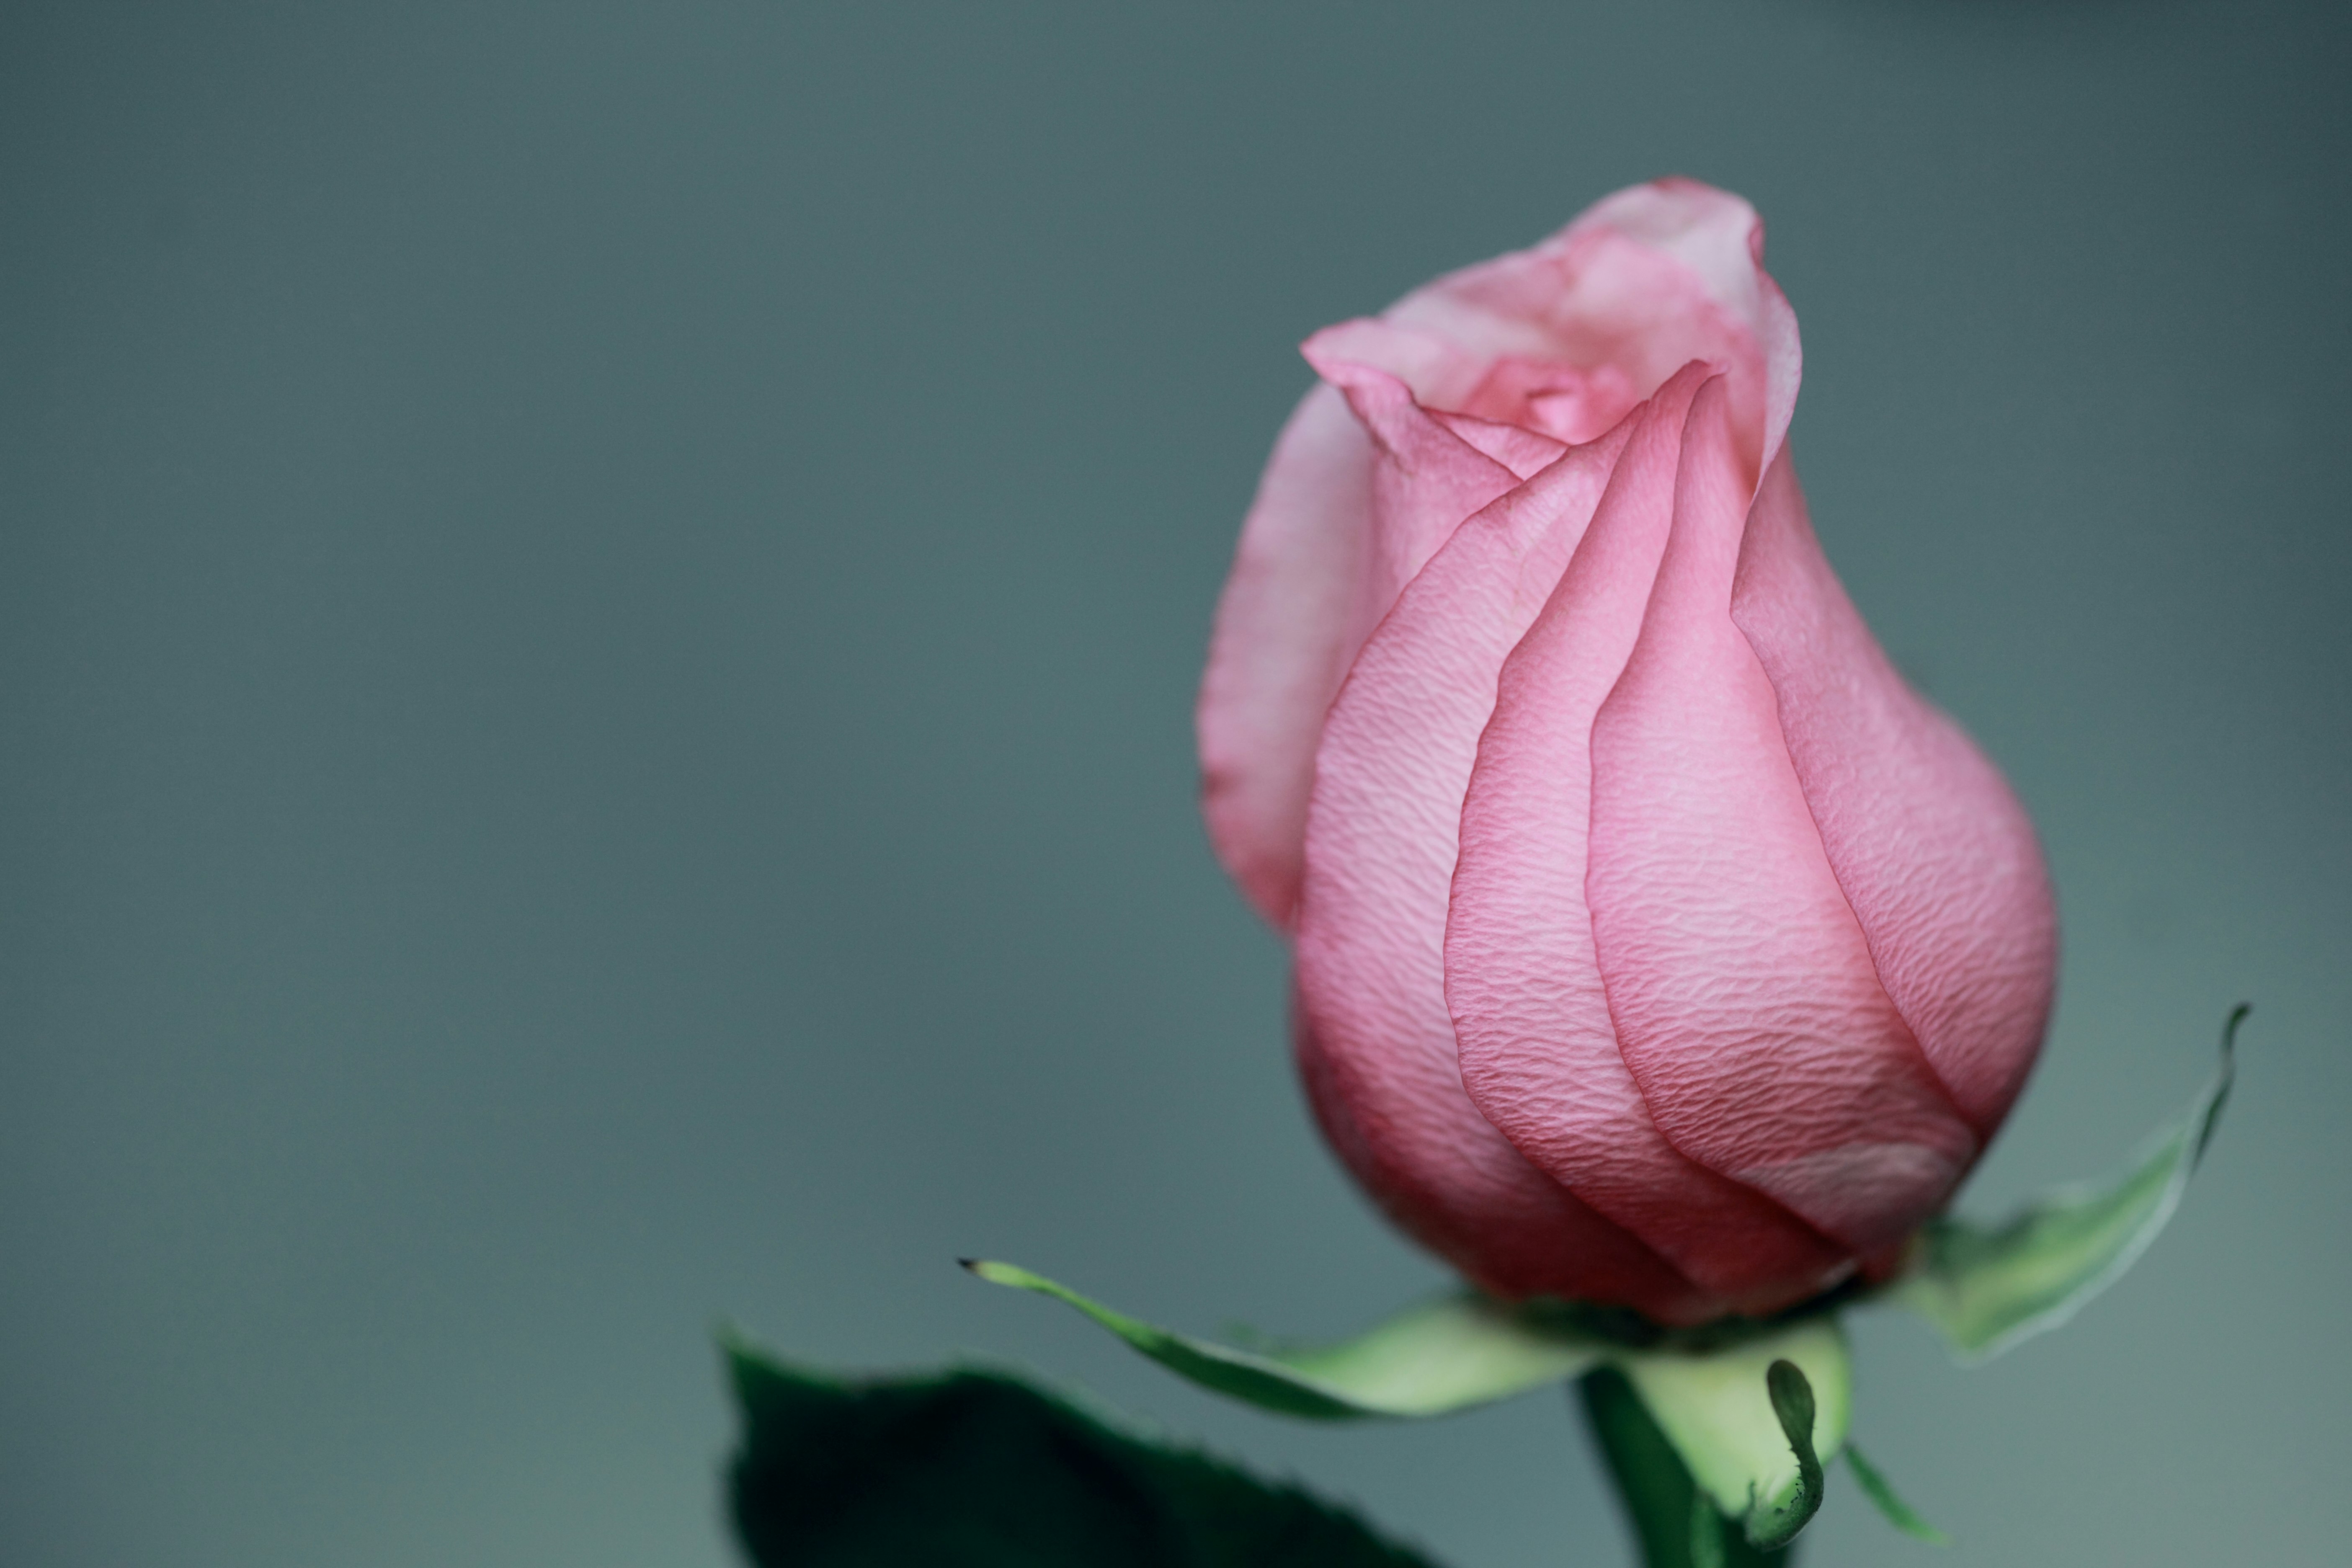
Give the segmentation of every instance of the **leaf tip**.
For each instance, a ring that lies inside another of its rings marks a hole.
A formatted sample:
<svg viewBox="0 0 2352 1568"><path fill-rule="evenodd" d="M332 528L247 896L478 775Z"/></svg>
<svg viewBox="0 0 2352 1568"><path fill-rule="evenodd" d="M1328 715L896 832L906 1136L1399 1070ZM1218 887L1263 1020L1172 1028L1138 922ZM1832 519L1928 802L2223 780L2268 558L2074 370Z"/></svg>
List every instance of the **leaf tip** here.
<svg viewBox="0 0 2352 1568"><path fill-rule="evenodd" d="M1810 1447L1815 1412L1815 1399L1810 1381L1793 1361L1784 1358L1774 1360L1767 1369L1767 1386L1775 1415L1793 1447Z"/></svg>
<svg viewBox="0 0 2352 1568"><path fill-rule="evenodd" d="M2216 1131L2234 1079L2236 1042L2240 1026L2252 1011L2252 1003L2242 1001L2232 1009L2225 1022L2221 1041L2219 1073L2191 1151L2191 1166L2200 1163Z"/></svg>
<svg viewBox="0 0 2352 1568"><path fill-rule="evenodd" d="M1020 1289L1035 1289L1036 1277L1017 1266L996 1260L971 1258L958 1259L961 1267L974 1277L989 1283Z"/></svg>
<svg viewBox="0 0 2352 1568"><path fill-rule="evenodd" d="M1799 1468L1796 1488L1783 1501L1752 1500L1744 1528L1748 1544L1765 1552L1780 1548L1799 1534L1821 1507L1823 1495L1823 1472L1813 1445L1817 1403L1810 1379L1792 1360L1776 1359L1766 1369L1766 1387L1771 1407Z"/></svg>

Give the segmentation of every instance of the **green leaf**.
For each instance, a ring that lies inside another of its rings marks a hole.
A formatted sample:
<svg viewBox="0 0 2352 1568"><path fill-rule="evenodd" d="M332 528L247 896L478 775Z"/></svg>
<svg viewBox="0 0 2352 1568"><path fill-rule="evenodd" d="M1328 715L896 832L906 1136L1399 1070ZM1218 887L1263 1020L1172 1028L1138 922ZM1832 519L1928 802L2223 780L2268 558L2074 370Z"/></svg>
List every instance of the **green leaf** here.
<svg viewBox="0 0 2352 1568"><path fill-rule="evenodd" d="M1249 1352L1185 1336L1118 1312L1051 1280L1010 1264L972 1260L964 1267L990 1282L1045 1294L1071 1305L1141 1352L1202 1387L1280 1414L1320 1419L1435 1415L1502 1398L1575 1376L1593 1365L1612 1348L1607 1340L1577 1325L1571 1315L1541 1307L1512 1308L1472 1293L1446 1297L1415 1308L1349 1341L1322 1348Z"/></svg>
<svg viewBox="0 0 2352 1568"><path fill-rule="evenodd" d="M1665 1348L1612 1354L1698 1487L1724 1514L1740 1522L1748 1544L1769 1551L1791 1540L1819 1508L1822 1493L1821 1462L1841 1450L1851 1416L1851 1361L1842 1330L1833 1317L1809 1316L1706 1352Z"/></svg>
<svg viewBox="0 0 2352 1568"><path fill-rule="evenodd" d="M1428 1559L1381 1538L1354 1517L1289 1486L1261 1481L1213 1458L1123 1434L1024 1383L975 1370L893 1380L851 1381L790 1365L738 1341L725 1347L745 1432L729 1475L731 1518L749 1559L762 1568L1432 1568Z"/></svg>
<svg viewBox="0 0 2352 1568"><path fill-rule="evenodd" d="M1948 1218L1936 1221L1923 1233L1914 1269L1891 1291L1892 1299L1919 1313L1942 1332L1962 1362L1982 1362L2036 1334L2059 1326L2127 1270L2170 1219L2216 1128L2232 1084L2235 1033L2250 1009L2242 1004L2230 1015L2223 1034L2215 1078L2181 1115L2158 1131L2125 1172L2105 1182L2078 1184L2053 1192L1995 1227Z"/></svg>
<svg viewBox="0 0 2352 1568"><path fill-rule="evenodd" d="M1894 1489L1890 1482L1849 1438L1843 1455L1862 1489L1894 1527L1925 1542L1941 1546L1951 1545L1950 1538L1918 1514Z"/></svg>

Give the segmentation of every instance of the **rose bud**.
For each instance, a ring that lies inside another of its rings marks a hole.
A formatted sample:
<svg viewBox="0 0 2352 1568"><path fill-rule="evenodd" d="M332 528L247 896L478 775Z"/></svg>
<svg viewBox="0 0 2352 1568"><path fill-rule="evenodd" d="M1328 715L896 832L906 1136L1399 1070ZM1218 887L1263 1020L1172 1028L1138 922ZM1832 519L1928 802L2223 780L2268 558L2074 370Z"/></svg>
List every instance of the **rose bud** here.
<svg viewBox="0 0 2352 1568"><path fill-rule="evenodd" d="M1795 315L1761 265L1762 225L1741 199L1675 179L1618 193L1538 247L1438 279L1375 318L1327 328L1303 348L1320 378L1278 437L1221 602L1198 716L1207 824L1220 859L1294 948L1297 1058L1319 1123L1348 1167L1395 1222L1489 1292L1618 1303L1670 1325L1775 1310L1897 1263L1908 1237L1944 1205L2012 1105L2041 1045L2053 997L2057 945L2053 899L2031 822L1994 767L1896 673L1838 584L1812 533L1785 441L1801 376Z"/></svg>

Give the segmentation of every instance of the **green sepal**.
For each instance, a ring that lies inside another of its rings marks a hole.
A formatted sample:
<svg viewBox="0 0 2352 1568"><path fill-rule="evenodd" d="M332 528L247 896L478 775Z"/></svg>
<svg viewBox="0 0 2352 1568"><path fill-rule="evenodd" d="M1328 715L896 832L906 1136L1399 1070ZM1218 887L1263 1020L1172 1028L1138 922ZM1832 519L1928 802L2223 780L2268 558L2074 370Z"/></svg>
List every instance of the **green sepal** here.
<svg viewBox="0 0 2352 1568"><path fill-rule="evenodd" d="M1249 1352L1181 1335L1111 1310L1054 1281L1004 1262L967 1261L965 1267L982 1279L1064 1300L1144 1354L1202 1386L1276 1413L1318 1419L1435 1415L1511 1395L1606 1364L1621 1368L1703 1492L1761 1547L1788 1541L1821 1503L1820 1462L1838 1453L1851 1415L1851 1364L1842 1330L1833 1316L1820 1312L1775 1324L1743 1324L1693 1341L1651 1331L1647 1347L1630 1342L1624 1329L1557 1302L1508 1305L1470 1293L1443 1298L1402 1314L1351 1341L1312 1350ZM1806 1423L1808 1447L1793 1441L1776 1405L1771 1368L1787 1362L1815 1405Z"/></svg>
<svg viewBox="0 0 2352 1568"><path fill-rule="evenodd" d="M1355 1517L1294 1487L1258 1479L1209 1456L1118 1432L1067 1403L1012 1377L974 1370L883 1380L846 1380L782 1362L731 1337L724 1346L744 1432L728 1475L730 1512L748 1559L761 1568L1433 1568L1428 1559L1384 1539Z"/></svg>
<svg viewBox="0 0 2352 1568"><path fill-rule="evenodd" d="M1446 1296L1408 1310L1347 1342L1316 1348L1246 1351L1185 1336L1116 1311L1050 1279L1004 1262L966 1261L969 1271L993 1283L1047 1295L1070 1305L1144 1354L1202 1387L1278 1414L1318 1419L1431 1416L1470 1407L1576 1376L1594 1364L1612 1348L1606 1339L1577 1326L1570 1314L1538 1306L1513 1308L1471 1293Z"/></svg>
<svg viewBox="0 0 2352 1568"><path fill-rule="evenodd" d="M1576 1393L1637 1539L1644 1568L1773 1568L1790 1560L1787 1550L1766 1552L1753 1548L1703 1489L1695 1486L1689 1470L1624 1373L1614 1366L1601 1366L1580 1378Z"/></svg>
<svg viewBox="0 0 2352 1568"><path fill-rule="evenodd" d="M1930 1544L1947 1547L1952 1543L1950 1538L1923 1517L1895 1492L1888 1479L1849 1437L1843 1454L1863 1491L1893 1526L1916 1539Z"/></svg>
<svg viewBox="0 0 2352 1568"><path fill-rule="evenodd" d="M2250 1008L2241 1004L2225 1023L2216 1075L2186 1110L2157 1132L2125 1172L2105 1181L2059 1188L1996 1226L1947 1217L1934 1222L1922 1233L1910 1270L1890 1291L1891 1299L1920 1314L1939 1330L1964 1363L1986 1361L2033 1335L2060 1326L2130 1268L2169 1221L2217 1126L2233 1081L2235 1033Z"/></svg>
<svg viewBox="0 0 2352 1568"><path fill-rule="evenodd" d="M1738 1522L1748 1543L1770 1551L1793 1538L1819 1508L1822 1498L1821 1463L1840 1451L1851 1418L1852 1364L1841 1327L1832 1316L1805 1317L1705 1352L1667 1349L1616 1352L1612 1360L1622 1368L1698 1486L1725 1516Z"/></svg>

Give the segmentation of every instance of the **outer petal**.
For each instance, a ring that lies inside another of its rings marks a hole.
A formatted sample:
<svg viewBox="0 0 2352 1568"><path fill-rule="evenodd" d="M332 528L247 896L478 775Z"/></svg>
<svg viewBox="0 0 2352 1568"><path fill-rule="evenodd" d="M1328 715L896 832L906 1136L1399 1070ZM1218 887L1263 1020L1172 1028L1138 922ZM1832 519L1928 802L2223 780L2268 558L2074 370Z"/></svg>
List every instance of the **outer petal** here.
<svg viewBox="0 0 2352 1568"><path fill-rule="evenodd" d="M2037 1055L2053 1002L2057 956L2056 921L2048 879L2031 822L1999 773L1954 723L1913 692L1891 665L1838 583L1813 534L1785 451L1769 472L1748 521L1731 609L1771 683L1792 763L1835 875L1857 917L1884 985L1961 1110L1986 1139L2005 1117Z"/></svg>
<svg viewBox="0 0 2352 1568"><path fill-rule="evenodd" d="M1277 444L1220 608L1196 720L1203 763L1203 809L1213 847L1262 916L1287 927L1296 908L1314 753L1326 711L1357 651L1402 590L1462 521L1518 482L1518 473L1482 447L1524 463L1539 454L1544 437L1465 438L1414 403L1408 388L1391 374L1319 352L1318 337L1307 349L1328 384L1308 395Z"/></svg>
<svg viewBox="0 0 2352 1568"><path fill-rule="evenodd" d="M1489 1289L1514 1295L1541 1291L1624 1302L1674 1319L1705 1315L1713 1306L1659 1258L1536 1170L1475 1110L1463 1091L1443 986L1442 942L1460 805L1503 658L1542 605L1599 500L1622 434L1570 453L1465 523L1414 579L1362 652L1326 723L1307 835L1307 871L1296 945L1301 1066L1327 1131L1358 1176L1398 1222Z"/></svg>
<svg viewBox="0 0 2352 1568"><path fill-rule="evenodd" d="M1896 1242L1940 1206L1979 1149L1878 980L1863 931L1832 874L1781 735L1772 688L1728 607L1750 496L1722 395L1710 384L1695 405L1680 465L1674 526L1634 653L1594 725L1591 857L1588 885L1600 964L1622 1053L1662 1131L1692 1159L1769 1194L1856 1251L1872 1252Z"/></svg>
<svg viewBox="0 0 2352 1568"><path fill-rule="evenodd" d="M1496 710L1482 737L1463 813L1445 946L1446 985L1465 1088L1477 1107L1532 1163L1674 1262L1685 1275L1752 1313L1768 1312L1823 1289L1852 1266L1846 1252L1760 1194L1688 1160L1659 1132L1622 1058L1602 985L1585 897L1593 720L1633 651L1672 521L1684 426L1706 368L1695 364L1676 374L1644 409L1592 522L1544 610L1502 668Z"/></svg>
<svg viewBox="0 0 2352 1568"><path fill-rule="evenodd" d="M1755 474L1778 448L1795 399L1800 359L1794 316L1761 266L1762 226L1743 200L1689 180L1664 180L1616 194L1539 246L1454 273L1408 295L1378 320L1340 323L1309 342L1310 358L1393 375L1470 446L1522 479L1534 470L1532 440L1589 440L1691 359L1710 361L1729 377L1740 449ZM1259 911L1278 927L1288 925L1295 905L1313 753L1323 717L1357 648L1410 574L1375 546L1373 447L1328 385L1308 394L1281 435L1250 513L1219 610L1198 710L1205 817L1216 852ZM1496 426L1517 427L1526 440L1490 435Z"/></svg>
<svg viewBox="0 0 2352 1568"><path fill-rule="evenodd" d="M1234 563L1221 596L1196 714L1205 823L1218 857L1261 916L1286 927L1297 899L1314 750L1323 718L1355 649L1350 642L1370 554L1374 447L1336 388L1319 384L1302 400L1279 437L1244 527Z"/></svg>

